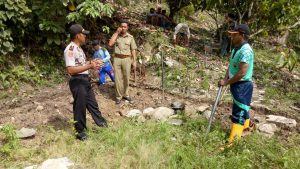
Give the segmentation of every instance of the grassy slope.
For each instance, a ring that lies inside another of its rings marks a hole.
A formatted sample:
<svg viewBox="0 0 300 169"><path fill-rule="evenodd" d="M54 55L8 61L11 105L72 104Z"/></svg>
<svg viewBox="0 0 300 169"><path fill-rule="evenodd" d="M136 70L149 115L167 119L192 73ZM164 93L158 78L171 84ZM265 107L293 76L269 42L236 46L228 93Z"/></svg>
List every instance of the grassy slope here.
<svg viewBox="0 0 300 169"><path fill-rule="evenodd" d="M76 163L77 168L83 167L88 169L103 168L142 168L146 169L153 168L300 168L299 154L300 150L299 144L300 142L299 135L295 135L289 139L287 144L280 143L279 139L275 137L270 139L257 133L247 137L230 148L221 151L220 148L227 137L218 124L214 124L212 131L206 139L204 138L207 122L203 119L185 119L186 121L183 126L179 127L170 125L166 123L156 123L150 121L144 124L137 124L133 121L127 120L122 121L118 126L113 126L107 129L95 129L89 133L90 139L85 142L80 142L74 139L71 131L56 131L47 125L38 129L38 138L30 141L22 141L22 147L11 152L11 156L2 156L1 160L0 167L11 168L21 168L30 164L38 164L48 158L56 158L66 156Z"/></svg>

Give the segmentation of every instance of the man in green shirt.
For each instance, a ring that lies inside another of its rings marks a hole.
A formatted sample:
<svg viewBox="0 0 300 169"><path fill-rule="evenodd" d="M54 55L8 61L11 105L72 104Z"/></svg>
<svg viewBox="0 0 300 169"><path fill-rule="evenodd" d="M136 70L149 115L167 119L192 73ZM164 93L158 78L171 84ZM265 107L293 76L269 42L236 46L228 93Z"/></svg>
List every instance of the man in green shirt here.
<svg viewBox="0 0 300 169"><path fill-rule="evenodd" d="M250 120L249 113L253 90L252 77L253 71L254 57L254 53L251 47L247 42L250 35L250 31L248 25L244 24L241 24L236 26L232 31L228 31L230 37L231 37L234 48L232 51L230 58L230 63L229 68L224 79L219 81L220 86L230 85L230 89L233 97L232 118L231 119L233 123L231 128L231 132L229 138L229 143L233 142L235 138L240 138L243 132L243 130L249 128Z"/></svg>
<svg viewBox="0 0 300 169"><path fill-rule="evenodd" d="M132 102L132 98L130 97L128 92L131 66L132 65L135 69L136 65L136 51L137 47L134 39L133 36L128 33L128 23L122 21L120 26L117 30L112 36L109 42L109 46L113 46L114 44L114 65L115 76L116 96L116 104L120 104L122 99L122 98L129 101L130 102Z"/></svg>

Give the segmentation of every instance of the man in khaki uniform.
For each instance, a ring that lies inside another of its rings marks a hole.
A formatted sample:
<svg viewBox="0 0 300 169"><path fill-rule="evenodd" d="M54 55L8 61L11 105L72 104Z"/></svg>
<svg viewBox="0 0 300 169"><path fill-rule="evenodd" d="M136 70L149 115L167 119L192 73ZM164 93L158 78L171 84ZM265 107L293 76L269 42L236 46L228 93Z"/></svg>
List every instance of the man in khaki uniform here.
<svg viewBox="0 0 300 169"><path fill-rule="evenodd" d="M120 26L110 39L109 44L112 47L114 44L114 65L113 63L115 74L116 98L116 104L120 104L122 99L122 98L129 101L130 102L132 102L132 98L130 97L128 92L131 66L131 63L134 68L136 67L136 51L137 47L134 39L133 36L128 33L128 25L126 22L122 22Z"/></svg>

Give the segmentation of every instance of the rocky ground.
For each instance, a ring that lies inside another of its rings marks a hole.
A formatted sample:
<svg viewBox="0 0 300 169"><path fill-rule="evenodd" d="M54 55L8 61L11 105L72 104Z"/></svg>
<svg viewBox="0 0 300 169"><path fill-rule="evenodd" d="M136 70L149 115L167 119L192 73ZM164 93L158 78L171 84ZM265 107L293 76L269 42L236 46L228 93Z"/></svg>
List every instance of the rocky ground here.
<svg viewBox="0 0 300 169"><path fill-rule="evenodd" d="M138 80L137 84L130 87L130 92L134 100L132 104L124 101L121 105L116 105L114 101L114 88L112 82L100 87L93 83L93 89L96 95L96 98L99 104L104 117L109 121L109 125L113 125L123 118L132 117L137 117L138 121L142 122L152 117L147 115L143 114L143 110L150 107L154 108L163 107L171 108L172 102L179 102L185 104L185 114L192 118L199 118L202 116L209 118L217 90L209 93L193 93L188 96L178 95L165 92L165 100L162 99L162 90L160 90L160 78L148 75L142 82ZM0 124L3 125L7 123L11 123L18 129L23 127L30 128L35 128L42 125L52 126L56 129L64 129L69 126L72 116L72 98L67 82L59 84L54 87L45 87L37 89L24 86L15 97L8 99L1 100L0 109ZM259 90L255 87L251 115L259 130L269 136L273 135L276 132L284 136L288 135L291 132L300 132L299 125L296 124L299 119L295 110L294 114L272 112L269 106L261 104L260 100L263 100L263 90ZM230 120L231 103L222 102L218 107L216 117L225 129L229 128ZM165 121L169 119L169 116L174 119L173 112L166 115L164 119L156 119ZM134 109L140 110L140 113L129 115L128 112ZM91 116L87 116L89 122L93 123ZM158 113L163 114L165 109ZM140 118L136 116L143 116L146 118ZM271 116L276 114L282 116ZM230 93L227 90L227 95Z"/></svg>

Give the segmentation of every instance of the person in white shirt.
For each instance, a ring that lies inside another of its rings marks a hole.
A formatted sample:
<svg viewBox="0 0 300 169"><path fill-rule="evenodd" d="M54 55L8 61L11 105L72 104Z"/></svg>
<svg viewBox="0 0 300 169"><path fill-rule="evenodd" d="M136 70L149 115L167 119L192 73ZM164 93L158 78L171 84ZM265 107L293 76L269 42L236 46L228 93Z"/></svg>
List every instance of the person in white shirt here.
<svg viewBox="0 0 300 169"><path fill-rule="evenodd" d="M76 138L80 140L84 140L88 138L85 132L86 128L86 108L91 113L92 117L97 125L101 127L107 127L107 122L102 116L100 111L91 86L88 75L88 69L100 69L103 65L102 60L96 59L86 62L86 57L81 47L85 43L86 39L86 35L89 34L89 31L84 30L80 24L73 24L70 28L71 41L65 49L64 52L64 57L67 71L71 77L69 81L69 86L74 99L73 106L74 123L76 132Z"/></svg>
<svg viewBox="0 0 300 169"><path fill-rule="evenodd" d="M190 30L187 24L183 23L179 23L175 28L175 30L173 36L173 41L174 45L179 44L180 38L177 36L179 36L178 34L179 32L180 36L183 36L184 40L184 44L185 46L189 46L190 32Z"/></svg>

